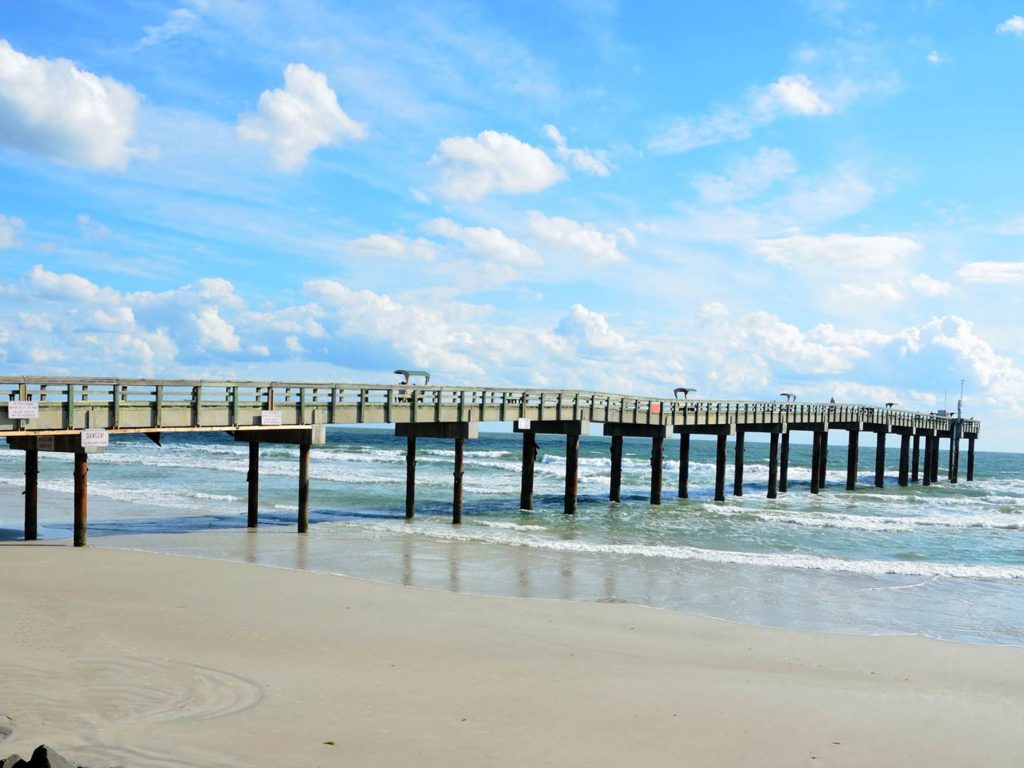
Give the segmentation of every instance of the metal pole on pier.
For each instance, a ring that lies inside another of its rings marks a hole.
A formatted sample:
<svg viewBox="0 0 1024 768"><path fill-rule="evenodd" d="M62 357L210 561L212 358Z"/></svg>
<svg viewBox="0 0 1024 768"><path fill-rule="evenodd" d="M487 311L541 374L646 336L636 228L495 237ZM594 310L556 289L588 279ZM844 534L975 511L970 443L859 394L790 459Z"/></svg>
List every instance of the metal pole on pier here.
<svg viewBox="0 0 1024 768"><path fill-rule="evenodd" d="M931 480L932 454L934 450L934 438L930 435L926 435L925 440L924 459L923 463L922 482L923 486L931 486Z"/></svg>
<svg viewBox="0 0 1024 768"><path fill-rule="evenodd" d="M975 455L975 437L971 435L968 439L967 473L967 481L971 483L974 479Z"/></svg>

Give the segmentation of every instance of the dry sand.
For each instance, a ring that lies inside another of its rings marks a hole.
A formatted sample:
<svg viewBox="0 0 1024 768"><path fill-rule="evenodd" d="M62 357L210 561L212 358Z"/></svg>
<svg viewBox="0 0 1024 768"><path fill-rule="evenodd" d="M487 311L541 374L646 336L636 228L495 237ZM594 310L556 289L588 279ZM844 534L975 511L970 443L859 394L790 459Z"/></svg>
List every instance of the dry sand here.
<svg viewBox="0 0 1024 768"><path fill-rule="evenodd" d="M12 730L0 753L27 752L43 741L92 768L112 766L555 766L1024 766L1024 649L971 646L912 637L850 637L748 627L634 606L478 597L367 583L344 577L118 550L9 542L0 546L0 722Z"/></svg>

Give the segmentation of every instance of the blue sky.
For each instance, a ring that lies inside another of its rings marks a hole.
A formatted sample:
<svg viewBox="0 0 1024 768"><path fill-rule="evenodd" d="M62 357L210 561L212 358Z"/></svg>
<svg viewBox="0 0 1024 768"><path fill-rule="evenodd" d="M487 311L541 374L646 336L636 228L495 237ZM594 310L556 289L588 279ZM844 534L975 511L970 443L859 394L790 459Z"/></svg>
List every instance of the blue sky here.
<svg viewBox="0 0 1024 768"><path fill-rule="evenodd" d="M391 381L394 367L427 367L439 383L569 387L658 395L686 383L708 397L772 398L791 390L805 400L882 403L926 410L952 405L965 378L967 413L984 419L985 446L1017 450L1024 421L1024 339L1019 295L1024 281L1024 140L1024 4L813 0L774 3L696 2L339 3L220 0L110 2L6 0L0 6L0 365L6 373Z"/></svg>

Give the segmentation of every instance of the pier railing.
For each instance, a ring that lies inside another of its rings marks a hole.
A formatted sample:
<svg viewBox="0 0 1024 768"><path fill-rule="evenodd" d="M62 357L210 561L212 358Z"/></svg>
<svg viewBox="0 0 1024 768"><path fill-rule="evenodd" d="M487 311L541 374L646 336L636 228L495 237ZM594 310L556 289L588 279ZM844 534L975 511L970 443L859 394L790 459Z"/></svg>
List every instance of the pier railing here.
<svg viewBox="0 0 1024 768"><path fill-rule="evenodd" d="M849 424L864 428L900 428L950 432L956 417L862 404L808 403L745 400L679 399L572 390L269 381L214 381L84 378L0 377L0 434L63 434L89 429L129 432L259 429L327 424L364 424L432 422L493 422L525 419L681 426L730 425L740 427L785 424L798 428L818 424ZM35 418L11 418L10 402L36 403ZM977 435L981 424L972 418L961 422L961 436Z"/></svg>

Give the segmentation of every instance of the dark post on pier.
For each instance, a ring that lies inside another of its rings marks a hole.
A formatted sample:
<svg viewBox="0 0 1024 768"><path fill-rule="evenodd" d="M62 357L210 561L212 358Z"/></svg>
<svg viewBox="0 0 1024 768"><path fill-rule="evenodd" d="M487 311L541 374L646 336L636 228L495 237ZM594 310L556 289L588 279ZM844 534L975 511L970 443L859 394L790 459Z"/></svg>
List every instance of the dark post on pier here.
<svg viewBox="0 0 1024 768"><path fill-rule="evenodd" d="M144 435L160 446L162 433L224 432L248 444L247 525L255 529L259 523L260 445L267 443L297 446L297 532L306 533L310 524L312 448L326 443L326 425L390 424L406 446L405 517L414 519L416 496L416 453L419 439L454 441L452 523L462 522L466 440L477 439L480 423L512 422L515 431L522 434L520 509L533 510L537 434L558 435L565 439L564 513L578 512L580 437L591 434L590 423L600 423L610 442L609 500L621 501L624 438L650 440L650 504L662 503L665 438L679 434L678 498L690 497L691 436L705 435L715 440L714 499L725 501L728 437L734 437L733 494L743 496L747 432L769 432L767 497L787 492L791 434L796 431L812 432L811 491L817 494L825 488L829 429L849 429L846 489L855 490L860 431L876 432L875 485L884 483L886 434L900 435L899 485L920 479L927 486L938 480L939 440L949 440L948 482L958 482L960 442L967 440L966 480L974 480L975 444L981 429L977 420L864 405L673 399L572 390L500 389L473 387L431 387L426 372L403 372L422 376L425 383L363 384L292 382L235 382L84 378L0 377L0 433L10 448L25 451L24 533L27 541L38 537L38 480L40 453L74 455L73 542L77 547L87 544L89 454L105 452L110 440L123 435ZM919 456L919 440L924 437L924 460Z"/></svg>

